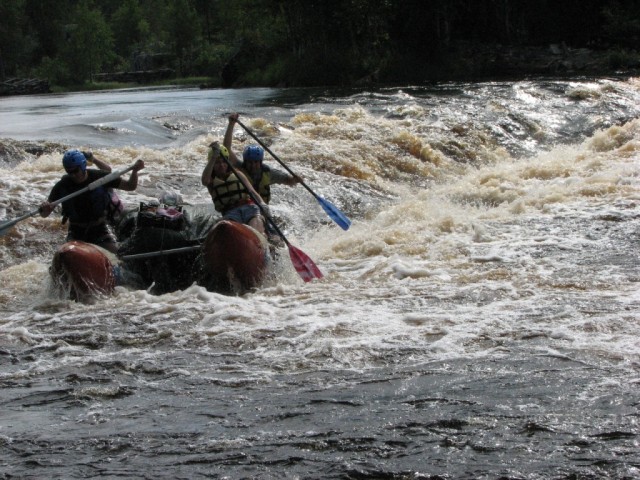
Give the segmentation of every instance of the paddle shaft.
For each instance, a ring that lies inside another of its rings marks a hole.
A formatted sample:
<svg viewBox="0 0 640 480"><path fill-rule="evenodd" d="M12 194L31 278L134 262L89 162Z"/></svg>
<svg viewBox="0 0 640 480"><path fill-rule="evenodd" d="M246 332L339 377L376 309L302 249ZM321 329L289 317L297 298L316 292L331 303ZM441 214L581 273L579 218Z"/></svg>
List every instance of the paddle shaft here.
<svg viewBox="0 0 640 480"><path fill-rule="evenodd" d="M132 165L122 170L118 170L107 175L95 181L83 188L66 196L52 202L50 204L54 207L62 203L88 191L94 190L99 187L104 185L118 178L129 171L134 169L135 165Z"/></svg>
<svg viewBox="0 0 640 480"><path fill-rule="evenodd" d="M79 190L57 200L51 202L52 207L55 207L60 204L84 193L88 191L93 190L114 180L129 171L134 170L135 164L124 169L113 172L93 182L87 186ZM0 232L2 232L21 221L39 213L40 209L38 208L15 219L4 223L0 225Z"/></svg>
<svg viewBox="0 0 640 480"><path fill-rule="evenodd" d="M143 259L166 255L170 255L189 252L198 250L202 248L201 245L194 245L196 246L182 247L173 249L156 251L154 252L148 252L137 254L125 255L118 257L124 260L130 260Z"/></svg>

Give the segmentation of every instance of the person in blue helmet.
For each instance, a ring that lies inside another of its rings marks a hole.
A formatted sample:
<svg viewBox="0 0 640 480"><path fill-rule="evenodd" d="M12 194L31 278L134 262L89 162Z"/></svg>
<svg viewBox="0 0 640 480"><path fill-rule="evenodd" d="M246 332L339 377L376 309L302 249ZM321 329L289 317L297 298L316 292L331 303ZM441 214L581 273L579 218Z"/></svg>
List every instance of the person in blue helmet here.
<svg viewBox="0 0 640 480"><path fill-rule="evenodd" d="M137 188L138 180L138 171L144 168L144 162L138 159L128 179L118 178L102 186L79 195L62 203L63 224L69 222L67 241L76 240L92 243L112 252L117 253L117 241L107 221L107 212L111 197L109 191L114 188L126 191L132 191ZM66 174L54 185L47 200L40 205L40 215L47 218L55 208L50 204L56 200L82 189L91 183L109 174L110 167L96 159L89 153L85 154L77 149L65 151L62 161ZM87 158L92 159L100 169L87 169Z"/></svg>
<svg viewBox="0 0 640 480"><path fill-rule="evenodd" d="M108 188L107 191L110 197L107 203L107 223L115 228L122 218L125 206L113 188ZM100 170L111 173L112 169L110 165L96 157L91 151L82 151L82 152L86 159L88 165L95 165Z"/></svg>
<svg viewBox="0 0 640 480"><path fill-rule="evenodd" d="M224 137L223 144L229 152L229 157L234 166L240 167L251 181L253 186L263 199L265 203L269 204L271 199L271 191L270 186L276 184L282 184L290 186L294 186L302 181L300 177L289 174L278 169L269 167L263 163L264 156L264 152L263 148L257 145L249 145L244 148L242 155L242 163L233 152L231 147L234 127L239 117L239 113L231 113L228 118L228 126Z"/></svg>

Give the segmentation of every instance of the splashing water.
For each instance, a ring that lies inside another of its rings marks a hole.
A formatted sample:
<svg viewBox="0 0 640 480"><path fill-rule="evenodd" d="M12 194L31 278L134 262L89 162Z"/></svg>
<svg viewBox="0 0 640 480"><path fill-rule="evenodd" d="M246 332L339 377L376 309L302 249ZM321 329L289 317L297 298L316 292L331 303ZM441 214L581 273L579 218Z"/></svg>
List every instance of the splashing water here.
<svg viewBox="0 0 640 480"><path fill-rule="evenodd" d="M65 146L86 147L118 169L140 155L145 161L138 190L121 194L128 205L156 198L163 189L178 192L190 205L211 203L199 182L208 144L225 133L224 111L239 110L245 123L319 194L333 202L354 221L347 233L335 225L303 188L273 187L271 212L284 224L287 237L319 264L325 279L304 285L286 258L262 287L241 297L220 295L197 286L160 296L118 287L115 295L82 306L50 293L47 266L66 232L57 217L27 219L0 239L0 349L3 417L0 435L3 470L14 476L157 476L286 478L544 478L552 477L635 478L639 475L637 395L640 342L639 202L640 90L638 81L609 79L437 85L365 92L251 89L238 91L152 90L11 99L1 110L9 122L0 129L5 149L15 148L21 160L6 157L1 165L0 218L12 219L41 202L60 175L60 155ZM253 140L237 129L233 148L238 152ZM26 131L27 119L45 112L46 121ZM43 147L39 155L29 153L34 143ZM98 114L106 100L112 110Z"/></svg>

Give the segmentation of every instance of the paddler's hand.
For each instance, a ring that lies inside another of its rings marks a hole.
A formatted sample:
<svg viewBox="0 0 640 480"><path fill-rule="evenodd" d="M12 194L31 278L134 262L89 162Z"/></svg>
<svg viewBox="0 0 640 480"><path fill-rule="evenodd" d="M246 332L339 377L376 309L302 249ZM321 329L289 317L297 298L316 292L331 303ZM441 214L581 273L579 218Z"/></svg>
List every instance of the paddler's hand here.
<svg viewBox="0 0 640 480"><path fill-rule="evenodd" d="M134 172L138 172L140 170L145 168L145 165L143 160L141 159L139 159L135 162L133 170Z"/></svg>
<svg viewBox="0 0 640 480"><path fill-rule="evenodd" d="M45 218L49 216L52 212L55 207L56 206L52 206L50 202L46 201L40 205L39 209L39 213L41 217Z"/></svg>
<svg viewBox="0 0 640 480"><path fill-rule="evenodd" d="M292 186L303 182L303 180L300 176L293 174L295 175L290 176L285 183L289 186Z"/></svg>
<svg viewBox="0 0 640 480"><path fill-rule="evenodd" d="M231 113L228 118L230 124L232 123L236 123L239 117L239 114L234 112L235 113Z"/></svg>
<svg viewBox="0 0 640 480"><path fill-rule="evenodd" d="M271 215L270 210L268 205L264 203L262 203L261 205L260 203L261 212L265 215L269 217L271 217Z"/></svg>

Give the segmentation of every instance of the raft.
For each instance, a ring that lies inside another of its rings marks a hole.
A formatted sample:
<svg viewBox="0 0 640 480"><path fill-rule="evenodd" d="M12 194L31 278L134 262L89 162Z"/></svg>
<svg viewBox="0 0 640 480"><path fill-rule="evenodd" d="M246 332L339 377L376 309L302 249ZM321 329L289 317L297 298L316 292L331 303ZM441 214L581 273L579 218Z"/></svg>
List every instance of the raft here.
<svg viewBox="0 0 640 480"><path fill-rule="evenodd" d="M53 257L50 273L55 283L74 300L80 300L100 294L107 295L112 293L116 285L116 279L113 262L109 259L105 251L94 245L78 241L70 241L58 248Z"/></svg>
<svg viewBox="0 0 640 480"><path fill-rule="evenodd" d="M260 284L264 278L268 265L269 247L265 238L250 226L227 220L221 220L209 232L202 246L200 257L201 273L198 282L210 291L234 292L245 292L254 288Z"/></svg>
<svg viewBox="0 0 640 480"><path fill-rule="evenodd" d="M139 210L126 214L116 227L120 247L117 257L110 258L102 249L87 243L75 241L66 243L55 253L50 272L54 280L70 291L71 298L78 300L92 294L111 294L116 285L137 289L144 289L153 294L162 294L184 289L196 283L210 291L227 294L242 294L259 286L268 272L270 256L270 246L265 237L249 226L215 217L211 207L194 207L180 210L181 215L171 217L151 215L148 206L141 205Z"/></svg>

